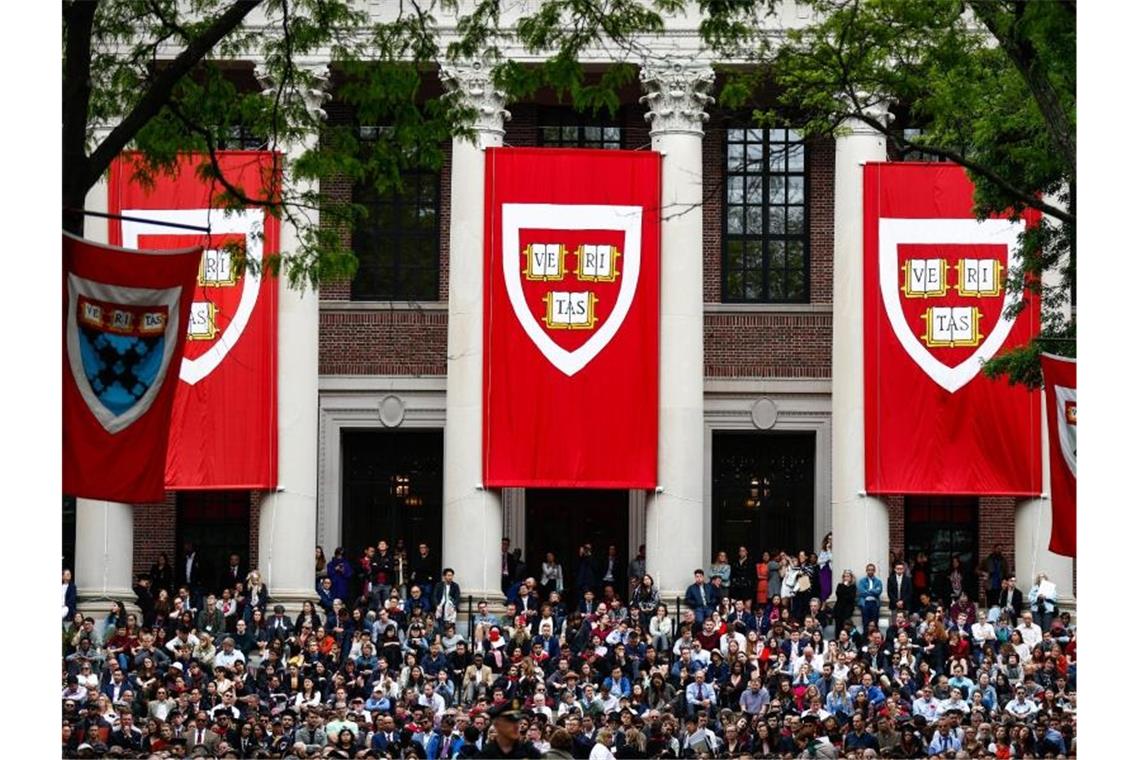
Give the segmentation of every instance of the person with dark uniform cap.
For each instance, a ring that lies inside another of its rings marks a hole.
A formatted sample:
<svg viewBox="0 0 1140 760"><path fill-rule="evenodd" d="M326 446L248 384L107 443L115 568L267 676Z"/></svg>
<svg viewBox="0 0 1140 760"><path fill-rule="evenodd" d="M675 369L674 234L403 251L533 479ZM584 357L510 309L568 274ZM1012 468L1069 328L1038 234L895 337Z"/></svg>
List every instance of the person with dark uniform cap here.
<svg viewBox="0 0 1140 760"><path fill-rule="evenodd" d="M488 740L478 758L537 758L542 754L529 742L523 740L520 736L519 721L525 714L522 708L523 702L519 697L501 703L488 710L487 715L492 719L495 732L495 739Z"/></svg>

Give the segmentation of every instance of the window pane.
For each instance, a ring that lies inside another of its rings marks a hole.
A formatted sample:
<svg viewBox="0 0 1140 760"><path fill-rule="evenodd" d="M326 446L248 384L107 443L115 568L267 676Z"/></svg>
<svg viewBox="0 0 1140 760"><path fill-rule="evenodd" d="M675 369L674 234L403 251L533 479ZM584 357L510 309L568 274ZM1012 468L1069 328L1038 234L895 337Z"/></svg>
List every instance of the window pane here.
<svg viewBox="0 0 1140 760"><path fill-rule="evenodd" d="M769 266L770 270L783 270L785 263L785 241L774 240L769 243Z"/></svg>
<svg viewBox="0 0 1140 760"><path fill-rule="evenodd" d="M729 142L743 142L745 133L743 129L729 129L727 132L727 138Z"/></svg>
<svg viewBox="0 0 1140 760"><path fill-rule="evenodd" d="M763 206L748 206L746 223L748 235L759 235L763 234Z"/></svg>
<svg viewBox="0 0 1140 760"><path fill-rule="evenodd" d="M731 270L726 273L726 282L727 294L729 298L734 298L738 299L743 297L743 273L738 270Z"/></svg>
<svg viewBox="0 0 1140 760"><path fill-rule="evenodd" d="M763 274L761 270L758 269L754 270L750 270L746 273L745 288L745 298L749 300L760 300L763 296Z"/></svg>
<svg viewBox="0 0 1140 760"><path fill-rule="evenodd" d="M804 148L802 144L794 144L788 146L788 170L794 172L802 172L804 169Z"/></svg>
<svg viewBox="0 0 1140 760"><path fill-rule="evenodd" d="M748 175L747 182L746 191L748 202L758 204L763 202L763 177L755 175Z"/></svg>
<svg viewBox="0 0 1140 760"><path fill-rule="evenodd" d="M787 136L787 131L783 129L771 129L770 132L770 140L773 142L781 142L785 140Z"/></svg>
<svg viewBox="0 0 1140 760"><path fill-rule="evenodd" d="M591 142L600 142L602 139L602 128L598 126L586 126L584 129L584 140Z"/></svg>
<svg viewBox="0 0 1140 760"><path fill-rule="evenodd" d="M804 265L804 253L802 241L796 240L790 240L785 242L786 260L788 269L802 269Z"/></svg>
<svg viewBox="0 0 1140 760"><path fill-rule="evenodd" d="M620 143L621 138L620 129L619 127L604 127L604 139L608 142L616 142Z"/></svg>
<svg viewBox="0 0 1140 760"><path fill-rule="evenodd" d="M784 284L784 274L782 270L774 269L770 269L768 283L768 299L775 301L786 300L786 296Z"/></svg>
<svg viewBox="0 0 1140 760"><path fill-rule="evenodd" d="M759 172L763 170L763 145L749 143L747 149L748 171L755 172Z"/></svg>
<svg viewBox="0 0 1140 760"><path fill-rule="evenodd" d="M801 176L789 176L787 179L787 199L789 203L803 203L804 197L804 178Z"/></svg>
<svg viewBox="0 0 1140 760"><path fill-rule="evenodd" d="M804 288L805 280L803 271L799 269L789 269L787 275L787 291L786 296L788 300L804 300L806 296Z"/></svg>
<svg viewBox="0 0 1140 760"><path fill-rule="evenodd" d="M726 242L726 256L725 265L727 269L741 269L744 265L744 242L739 240L730 240Z"/></svg>
<svg viewBox="0 0 1140 760"><path fill-rule="evenodd" d="M744 178L739 176L730 176L727 181L728 197L729 204L741 204L744 200Z"/></svg>
<svg viewBox="0 0 1140 760"><path fill-rule="evenodd" d="M774 144L769 146L769 159L768 163L769 169L773 172L786 172L787 146L783 144Z"/></svg>
<svg viewBox="0 0 1140 760"><path fill-rule="evenodd" d="M572 145L577 143L579 136L579 130L577 126L563 126L561 129L561 136L562 142Z"/></svg>
<svg viewBox="0 0 1140 760"><path fill-rule="evenodd" d="M785 208L786 222L786 233L799 235L804 233L804 206L789 206Z"/></svg>
<svg viewBox="0 0 1140 760"><path fill-rule="evenodd" d="M541 128L543 143L549 145L557 145L560 141L560 132L558 126L545 126Z"/></svg>
<svg viewBox="0 0 1140 760"><path fill-rule="evenodd" d="M768 200L773 203L783 203L785 199L785 189L786 177L774 176L769 179L769 185Z"/></svg>
<svg viewBox="0 0 1140 760"><path fill-rule="evenodd" d="M784 234L785 230L785 207L779 206L773 206L769 208L768 218L769 222L769 234L780 235Z"/></svg>
<svg viewBox="0 0 1140 760"><path fill-rule="evenodd" d="M744 207L740 206L729 206L727 210L727 220L726 229L729 234L743 234L744 230Z"/></svg>
<svg viewBox="0 0 1140 760"><path fill-rule="evenodd" d="M746 266L757 269L762 268L763 256L763 244L758 240L754 241L749 241L746 245Z"/></svg>
<svg viewBox="0 0 1140 760"><path fill-rule="evenodd" d="M747 138L749 142L763 142L763 129L749 129L747 132Z"/></svg>
<svg viewBox="0 0 1140 760"><path fill-rule="evenodd" d="M744 152L744 146L740 144L729 144L728 149L727 172L739 172L744 170L743 162Z"/></svg>

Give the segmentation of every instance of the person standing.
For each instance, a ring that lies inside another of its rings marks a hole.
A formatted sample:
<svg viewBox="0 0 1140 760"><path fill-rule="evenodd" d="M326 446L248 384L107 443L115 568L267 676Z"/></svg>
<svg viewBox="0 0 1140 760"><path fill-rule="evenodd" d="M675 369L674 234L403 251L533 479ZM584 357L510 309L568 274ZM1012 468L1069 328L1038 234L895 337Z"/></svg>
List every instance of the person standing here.
<svg viewBox="0 0 1140 760"><path fill-rule="evenodd" d="M531 758L540 757L536 747L520 738L519 721L523 716L520 699L516 698L501 703L490 709L487 714L492 720L496 735L491 739L487 740L479 756L481 758Z"/></svg>
<svg viewBox="0 0 1140 760"><path fill-rule="evenodd" d="M1037 574L1035 581L1029 592L1028 599L1034 623L1038 625L1042 631L1049 631L1057 611L1057 592L1056 585L1049 580L1046 573L1042 572Z"/></svg>
<svg viewBox="0 0 1140 760"><path fill-rule="evenodd" d="M630 561L628 569L629 587L631 593L637 586L641 584L641 578L646 572L646 546L643 544L639 546L637 556Z"/></svg>
<svg viewBox="0 0 1140 760"><path fill-rule="evenodd" d="M845 623L852 618L855 608L857 590L853 572L846 568L841 575L841 580L835 589L836 599L834 613L836 636L842 630Z"/></svg>
<svg viewBox="0 0 1140 760"><path fill-rule="evenodd" d="M436 564L435 557L431 555L429 545L425 542L419 542L417 556L410 561L410 584L419 586L425 598L432 598L434 585L437 581L439 570Z"/></svg>
<svg viewBox="0 0 1140 760"><path fill-rule="evenodd" d="M831 563L832 559L832 533L828 532L824 537L817 556L817 560L819 568L820 602L826 602L830 597L833 590L833 583Z"/></svg>
<svg viewBox="0 0 1140 760"><path fill-rule="evenodd" d="M353 577L353 569L350 562L345 558L343 547L337 547L334 551L334 555L326 567L328 576L331 581L331 596L335 599L339 599L346 604L350 602L350 583Z"/></svg>
<svg viewBox="0 0 1140 760"><path fill-rule="evenodd" d="M749 558L747 548L741 544L738 548L738 555L730 570L730 597L734 600L743 600L752 599L755 594L755 567Z"/></svg>
<svg viewBox="0 0 1140 760"><path fill-rule="evenodd" d="M866 573L865 577L859 580L857 594L859 607L862 615L864 636L868 633L870 622L878 621L883 585L881 579L876 576L876 566L870 562L865 569Z"/></svg>
<svg viewBox="0 0 1140 760"><path fill-rule="evenodd" d="M512 554L510 550L510 538L504 537L501 542L501 590L505 596L513 584L517 570L518 565L518 561Z"/></svg>
<svg viewBox="0 0 1140 760"><path fill-rule="evenodd" d="M890 610L892 614L899 611L906 612L911 608L913 590L911 578L906 573L906 567L904 562L900 560L894 564L894 572L888 580L887 589Z"/></svg>
<svg viewBox="0 0 1140 760"><path fill-rule="evenodd" d="M995 544L992 551L983 561L982 574L985 585L985 602L987 607L995 606L1002 590L1002 582L1009 574L1009 564L1003 553L1001 544Z"/></svg>

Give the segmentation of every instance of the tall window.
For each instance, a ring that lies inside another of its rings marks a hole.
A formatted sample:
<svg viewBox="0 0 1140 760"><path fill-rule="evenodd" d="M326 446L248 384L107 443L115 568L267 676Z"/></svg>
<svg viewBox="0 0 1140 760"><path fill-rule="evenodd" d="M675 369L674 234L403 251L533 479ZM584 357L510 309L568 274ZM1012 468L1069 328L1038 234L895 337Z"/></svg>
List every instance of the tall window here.
<svg viewBox="0 0 1140 760"><path fill-rule="evenodd" d="M354 230L352 246L360 263L350 291L354 300L437 300L439 296L439 175L429 171L415 171L402 174L402 187L379 194L371 184L362 183L353 187L353 202L368 207L368 220ZM378 127L360 127L360 138L366 144L378 136Z"/></svg>
<svg viewBox="0 0 1140 760"><path fill-rule="evenodd" d="M539 114L539 145L547 147L568 147L610 149L622 149L623 131L618 122L601 113L596 116L577 112L571 108L543 108Z"/></svg>
<svg viewBox="0 0 1140 760"><path fill-rule="evenodd" d="M725 302L806 302L809 298L806 148L799 131L786 129L742 129L729 127L726 134L725 208L722 295Z"/></svg>
<svg viewBox="0 0 1140 760"><path fill-rule="evenodd" d="M189 491L179 493L177 498L176 547L176 562L184 562L184 545L189 541L200 555L205 569L212 576L206 578L206 584L214 584L216 574L226 568L230 553L237 553L245 562L249 561L250 493L246 491Z"/></svg>

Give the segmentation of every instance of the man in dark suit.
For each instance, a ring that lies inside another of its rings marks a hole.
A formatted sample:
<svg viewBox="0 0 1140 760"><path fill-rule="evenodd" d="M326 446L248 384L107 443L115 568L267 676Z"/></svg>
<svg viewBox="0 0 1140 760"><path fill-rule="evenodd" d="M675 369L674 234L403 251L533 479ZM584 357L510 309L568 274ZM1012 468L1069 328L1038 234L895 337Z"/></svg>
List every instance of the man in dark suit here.
<svg viewBox="0 0 1140 760"><path fill-rule="evenodd" d="M294 623L286 613L283 605L277 604L274 608L274 613L269 619L267 625L268 630L271 637L283 640L288 640L293 633Z"/></svg>
<svg viewBox="0 0 1140 760"><path fill-rule="evenodd" d="M510 538L503 537L501 544L501 588L505 596L514 582L518 566L518 561L510 551Z"/></svg>
<svg viewBox="0 0 1140 760"><path fill-rule="evenodd" d="M220 574L217 583L217 593L220 595L223 589L228 588L232 589L238 581L244 582L246 578L246 569L238 553L230 553L227 566Z"/></svg>
<svg viewBox="0 0 1140 760"><path fill-rule="evenodd" d="M1011 575L1003 580L1002 587L998 601L998 606L1003 610L1010 614L1011 619L1018 617L1024 609L1022 592L1016 586L1016 578Z"/></svg>
<svg viewBox="0 0 1140 760"><path fill-rule="evenodd" d="M694 572L694 583L687 588L684 599L686 606L693 610L696 622L700 625L716 606L719 601L715 590L710 584L706 583L703 569L698 568Z"/></svg>
<svg viewBox="0 0 1140 760"><path fill-rule="evenodd" d="M906 573L906 565L901 561L897 561L894 567L894 573L888 578L887 588L890 610L895 611L901 610L905 612L909 610L912 602L913 591L911 578Z"/></svg>
<svg viewBox="0 0 1140 760"><path fill-rule="evenodd" d="M601 587L612 586L619 598L625 595L627 587L625 580L625 565L618 556L618 550L616 545L609 545L606 557L602 559L598 572Z"/></svg>
<svg viewBox="0 0 1140 760"><path fill-rule="evenodd" d="M201 607L202 596L207 580L205 564L195 546L190 542L185 542L183 554L178 564L178 581L180 585L185 585L190 589L195 607Z"/></svg>

